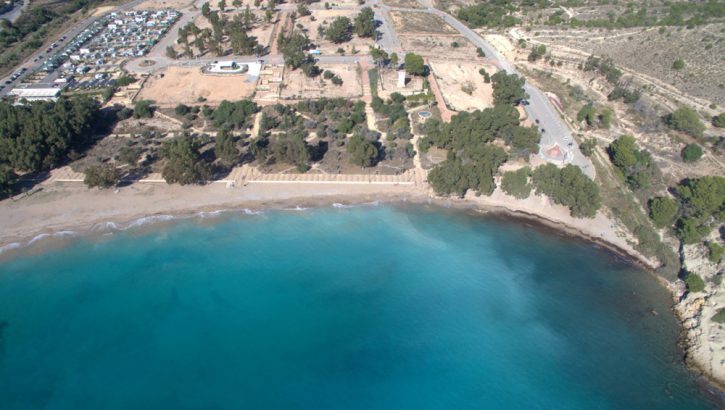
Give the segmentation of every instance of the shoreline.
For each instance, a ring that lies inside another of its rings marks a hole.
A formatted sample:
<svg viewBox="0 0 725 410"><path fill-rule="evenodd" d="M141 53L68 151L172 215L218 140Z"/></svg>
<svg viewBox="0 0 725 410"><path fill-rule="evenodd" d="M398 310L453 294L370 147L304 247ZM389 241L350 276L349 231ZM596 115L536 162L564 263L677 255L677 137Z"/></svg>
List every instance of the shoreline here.
<svg viewBox="0 0 725 410"><path fill-rule="evenodd" d="M188 202L182 200L181 206L174 206L167 210L139 207L122 208L121 211L105 215L92 204L89 209L95 209L90 218L83 218L74 212L67 218L51 218L51 223L41 223L35 228L9 230L3 229L0 235L0 260L10 259L35 246L41 252L69 237L75 239L112 232L151 226L172 220L203 218L208 214L254 213L268 211L295 211L310 208L361 206L376 204L399 205L430 205L442 208L476 212L481 215L490 215L512 221L523 221L571 238L578 238L600 247L649 273L671 294L675 295L672 283L660 275L651 261L632 249L628 249L596 233L594 228L587 223L590 231L562 220L550 209L540 209L536 212L523 206L505 206L492 199L467 197L462 199L436 197L423 190L397 187L387 190L376 187L364 186L371 189L353 193L349 187L339 190L331 189L327 192L310 192L309 187L305 187L298 193L284 192L280 195L246 195L242 198L230 198L227 191L221 200L213 195L210 201ZM706 365L693 361L690 352L694 342L688 338L682 318L678 315L674 303L669 309L675 316L681 328L679 345L682 350L682 360L697 379L705 382L704 390L722 400L725 395L725 382L717 379L707 371ZM132 203L147 201L148 192L132 192ZM180 187L186 193L196 190L210 190L214 187ZM113 191L85 192L89 195L113 196ZM173 194L174 188L167 188L162 195ZM0 209L8 204L10 200L0 201ZM72 193L60 200L76 199ZM24 203L25 197L10 205Z"/></svg>

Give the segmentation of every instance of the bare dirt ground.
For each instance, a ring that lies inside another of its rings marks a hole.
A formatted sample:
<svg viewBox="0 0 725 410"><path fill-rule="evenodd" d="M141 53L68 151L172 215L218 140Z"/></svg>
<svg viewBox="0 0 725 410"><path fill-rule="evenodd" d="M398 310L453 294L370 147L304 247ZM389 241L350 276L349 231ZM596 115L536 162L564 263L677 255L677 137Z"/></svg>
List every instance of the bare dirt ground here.
<svg viewBox="0 0 725 410"><path fill-rule="evenodd" d="M301 69L293 70L285 70L284 75L281 93L281 98L286 99L301 99L326 97L331 98L339 97L350 98L358 98L362 96L362 85L358 66L350 64L320 64L319 67L323 70L328 70L339 76L342 80L343 84L339 86L332 84L332 82L324 79L322 75L313 78L307 77Z"/></svg>
<svg viewBox="0 0 725 410"><path fill-rule="evenodd" d="M498 70L493 66L489 65L455 62L444 60L432 60L428 62L432 69L447 105L457 111L468 111L477 109L481 110L493 106L492 89L491 83L484 83L482 75L477 72L483 67L491 76Z"/></svg>
<svg viewBox="0 0 725 410"><path fill-rule="evenodd" d="M384 0L383 3L388 6L392 7L405 8L425 8L416 0Z"/></svg>
<svg viewBox="0 0 725 410"><path fill-rule="evenodd" d="M448 36L442 37L433 35L429 36L421 35L413 36L399 36L402 49L430 58L439 58L443 56L450 59L462 59L471 61L477 58L476 49L464 36ZM457 48L451 45L456 42Z"/></svg>
<svg viewBox="0 0 725 410"><path fill-rule="evenodd" d="M256 81L246 82L249 76L245 75L204 75L199 68L169 67L153 75L147 81L136 99L154 100L159 106L166 107L176 106L181 103L189 105L200 104L199 98L207 99L202 103L213 104L226 100L234 101L250 97L255 89Z"/></svg>
<svg viewBox="0 0 725 410"><path fill-rule="evenodd" d="M458 31L444 21L441 17L426 13L392 10L389 14L397 33L401 35L418 33L441 34L458 34Z"/></svg>
<svg viewBox="0 0 725 410"><path fill-rule="evenodd" d="M150 0L139 4L134 8L139 10L156 9L162 9L166 8L177 9L181 9L191 5L195 0Z"/></svg>
<svg viewBox="0 0 725 410"><path fill-rule="evenodd" d="M725 75L722 66L725 53L725 23L708 25L689 29L678 27L635 29L604 31L596 30L559 30L555 29L535 30L531 39L555 46L563 51L570 48L593 54L610 56L617 65L657 79L676 88L682 92L714 102L720 105L725 104ZM685 68L677 71L671 67L677 58L685 61Z"/></svg>
<svg viewBox="0 0 725 410"><path fill-rule="evenodd" d="M309 37L319 50L325 55L332 54L337 54L337 49L342 48L348 56L353 54L354 49L358 51L358 54L367 55L369 51L369 47L375 44L371 38L360 38L353 34L352 39L348 42L337 44L331 42L318 34L318 27L322 26L327 27L334 20L338 17L348 17L352 23L359 12L355 10L312 10L312 15L299 18L294 22L296 27L301 24Z"/></svg>
<svg viewBox="0 0 725 410"><path fill-rule="evenodd" d="M398 71L389 69L384 69L381 73L383 81L378 83L378 95L382 98L389 98L392 93L397 92L405 95L409 95L423 92L423 78L418 76L407 76L405 87L398 87Z"/></svg>

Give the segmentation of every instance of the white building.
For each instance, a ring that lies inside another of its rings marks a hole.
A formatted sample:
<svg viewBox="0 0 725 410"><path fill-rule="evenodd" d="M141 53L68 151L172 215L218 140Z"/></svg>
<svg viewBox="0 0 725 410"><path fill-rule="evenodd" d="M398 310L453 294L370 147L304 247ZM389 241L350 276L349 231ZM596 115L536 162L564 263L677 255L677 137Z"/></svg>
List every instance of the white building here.
<svg viewBox="0 0 725 410"><path fill-rule="evenodd" d="M18 100L24 99L28 101L53 101L57 100L60 94L61 90L58 88L15 88L9 92L9 95L16 96Z"/></svg>

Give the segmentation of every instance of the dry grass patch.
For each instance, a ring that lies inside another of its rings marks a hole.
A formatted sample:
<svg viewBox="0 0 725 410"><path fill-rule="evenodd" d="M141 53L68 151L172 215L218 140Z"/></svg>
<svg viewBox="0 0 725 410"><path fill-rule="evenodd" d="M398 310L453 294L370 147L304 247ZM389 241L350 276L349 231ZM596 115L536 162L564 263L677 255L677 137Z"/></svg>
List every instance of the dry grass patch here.
<svg viewBox="0 0 725 410"><path fill-rule="evenodd" d="M138 5L133 8L138 10L159 9L163 9L167 8L179 10L187 7L193 4L194 0L149 0Z"/></svg>
<svg viewBox="0 0 725 410"><path fill-rule="evenodd" d="M341 97L346 98L358 98L362 96L362 85L358 66L350 64L320 64L319 66L323 71L329 70L342 79L343 84L339 86L335 85L329 80L325 80L322 75L312 78L305 75L301 69L293 70L286 69L284 75L281 93L281 98L286 99L302 99L326 97L331 98Z"/></svg>
<svg viewBox="0 0 725 410"><path fill-rule="evenodd" d="M464 111L481 110L493 106L492 87L491 83L484 83L483 77L478 71L483 67L491 76L497 71L496 67L489 65L444 61L440 60L429 62L447 105L455 111Z"/></svg>
<svg viewBox="0 0 725 410"><path fill-rule="evenodd" d="M424 13L405 11L398 11L394 10L389 13L396 31L399 34L425 33L438 34L458 34L458 31L448 24L441 18L435 15Z"/></svg>
<svg viewBox="0 0 725 410"><path fill-rule="evenodd" d="M383 3L388 6L392 7L405 8L421 8L419 9L425 8L416 0L384 0Z"/></svg>
<svg viewBox="0 0 725 410"><path fill-rule="evenodd" d="M444 37L434 36L399 36L401 47L408 52L412 52L430 58L462 59L469 61L474 61L478 59L475 46L462 36L448 36Z"/></svg>

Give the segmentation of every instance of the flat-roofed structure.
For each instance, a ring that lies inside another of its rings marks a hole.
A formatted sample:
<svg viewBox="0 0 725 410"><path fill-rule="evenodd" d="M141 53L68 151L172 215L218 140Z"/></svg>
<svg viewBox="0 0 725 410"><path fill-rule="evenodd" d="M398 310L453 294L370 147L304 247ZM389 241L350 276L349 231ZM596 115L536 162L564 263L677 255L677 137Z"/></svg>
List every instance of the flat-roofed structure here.
<svg viewBox="0 0 725 410"><path fill-rule="evenodd" d="M60 95L61 90L58 88L13 88L8 94L12 96L16 96L18 100L24 99L28 101L53 101L57 100Z"/></svg>

